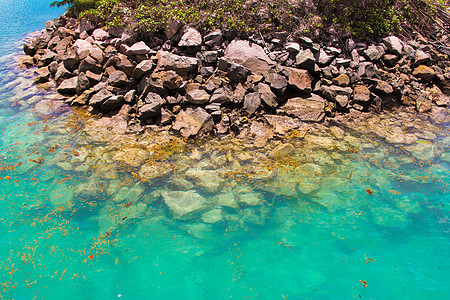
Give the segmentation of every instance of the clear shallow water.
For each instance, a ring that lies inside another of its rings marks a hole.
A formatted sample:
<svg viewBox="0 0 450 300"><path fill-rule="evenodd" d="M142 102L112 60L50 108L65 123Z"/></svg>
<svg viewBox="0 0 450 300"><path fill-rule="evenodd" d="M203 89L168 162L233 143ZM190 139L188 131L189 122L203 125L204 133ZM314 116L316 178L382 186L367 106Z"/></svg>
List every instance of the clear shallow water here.
<svg viewBox="0 0 450 300"><path fill-rule="evenodd" d="M101 134L89 136L83 131L85 116L82 112L73 112L55 99L51 91L45 92L32 85L31 74L17 69L14 55L19 53L19 44L1 48L0 109L0 233L0 295L5 298L27 299L213 299L447 299L450 295L447 280L450 264L448 115L441 114L434 120L426 117L411 124L414 114L393 113L380 119L368 120L369 126L357 125L343 133L337 129L311 128L305 138L293 136L289 141L297 149L288 157L271 158L268 154L274 145L256 149L249 143L233 141L187 146L177 139L150 135L137 138L117 137L113 143L103 143ZM201 214L189 220L176 220L159 195L170 190L192 190L208 199L208 207L220 210L221 221L212 224ZM1 26L1 38L20 39L25 33L40 29L46 19L57 16L61 11L48 8L44 0L29 6L23 1L18 6L25 15L39 18L36 23L23 20L20 27ZM249 192L263 205L230 207L217 199L225 194L225 200L240 199ZM407 144L388 144L395 134L409 139ZM144 178L140 165L152 166L156 171ZM1 22L15 17L2 14ZM365 288L360 280L368 282Z"/></svg>

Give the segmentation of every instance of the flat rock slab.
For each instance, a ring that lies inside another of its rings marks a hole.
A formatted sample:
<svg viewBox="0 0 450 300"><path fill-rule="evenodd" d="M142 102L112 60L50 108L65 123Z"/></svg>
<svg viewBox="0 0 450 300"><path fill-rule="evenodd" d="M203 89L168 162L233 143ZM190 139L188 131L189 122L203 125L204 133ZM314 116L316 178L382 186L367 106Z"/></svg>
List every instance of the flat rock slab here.
<svg viewBox="0 0 450 300"><path fill-rule="evenodd" d="M212 119L211 115L206 112L203 108L199 107L194 108L188 107L187 109L182 111L177 115L172 129L179 131L183 137L188 138L197 135L205 125L207 123Z"/></svg>
<svg viewBox="0 0 450 300"><path fill-rule="evenodd" d="M294 98L289 99L285 105L282 108L288 115L299 118L301 121L310 122L320 122L324 119L325 115L325 110L324 112L325 105L325 101L322 97L313 94L309 97L305 98L300 97Z"/></svg>
<svg viewBox="0 0 450 300"><path fill-rule="evenodd" d="M304 127L304 125L299 119L286 116L272 115L265 115L264 118L266 119L270 126L272 126L274 130L274 133L278 134L283 135L293 130Z"/></svg>

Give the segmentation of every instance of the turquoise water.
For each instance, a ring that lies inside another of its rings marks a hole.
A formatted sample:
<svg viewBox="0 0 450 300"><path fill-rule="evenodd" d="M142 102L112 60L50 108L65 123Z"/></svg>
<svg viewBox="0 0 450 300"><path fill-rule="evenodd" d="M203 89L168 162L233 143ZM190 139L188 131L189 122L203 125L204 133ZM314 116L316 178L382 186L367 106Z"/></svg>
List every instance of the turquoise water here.
<svg viewBox="0 0 450 300"><path fill-rule="evenodd" d="M311 127L306 136L290 136L296 151L285 157L273 157L268 153L276 146L271 144L259 148L246 141L228 141L186 145L176 138L165 144L168 138L150 134L138 138L117 136L112 143L104 143L101 136L86 133L85 126L90 124L83 112L73 111L58 100L52 92L39 89L32 84L32 72L17 69L17 55L21 54L19 40L42 27L45 21L59 15L61 10L48 8L49 1L4 1L0 2L0 205L0 297L8 299L359 299L448 299L450 294L447 278L450 273L449 174L449 119L445 110L434 111L432 115L417 116L414 112L388 114L345 128ZM215 223L200 214L186 220L176 219L159 195L166 192L188 190L201 194L220 216ZM250 194L260 200L257 206L236 204L234 200ZM154 167L156 174L143 179L141 165ZM405 138L403 143L391 144L395 135ZM223 197L234 204L220 202Z"/></svg>

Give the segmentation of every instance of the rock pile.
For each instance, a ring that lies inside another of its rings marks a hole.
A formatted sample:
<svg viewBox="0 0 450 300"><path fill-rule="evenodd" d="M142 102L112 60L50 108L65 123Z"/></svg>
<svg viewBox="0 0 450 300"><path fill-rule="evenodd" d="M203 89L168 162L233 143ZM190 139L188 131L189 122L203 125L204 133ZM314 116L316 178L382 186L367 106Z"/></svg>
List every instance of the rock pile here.
<svg viewBox="0 0 450 300"><path fill-rule="evenodd" d="M166 43L151 47L143 41L137 41L135 35L115 29L107 30L90 28L76 20L63 16L48 23L41 34L24 45L25 56L20 61L25 66L37 65L35 83L51 86L53 82L59 93L67 97L66 104L88 107L94 113L109 117L120 111L127 113L127 131L137 132L154 125L177 131L185 138L215 134L236 134L253 129L258 131L256 123L277 129L275 133L282 134L300 127L303 122L320 122L339 113L354 111L379 111L403 105L413 106L420 112L429 111L434 104L446 107L450 86L450 68L449 55L436 48L421 37L406 42L394 36L386 37L379 43L369 45L348 40L342 49L337 44L320 45L305 37L292 42L286 33L277 33L263 38L253 36L246 40L237 39L218 30L203 36L193 27L168 28Z"/></svg>

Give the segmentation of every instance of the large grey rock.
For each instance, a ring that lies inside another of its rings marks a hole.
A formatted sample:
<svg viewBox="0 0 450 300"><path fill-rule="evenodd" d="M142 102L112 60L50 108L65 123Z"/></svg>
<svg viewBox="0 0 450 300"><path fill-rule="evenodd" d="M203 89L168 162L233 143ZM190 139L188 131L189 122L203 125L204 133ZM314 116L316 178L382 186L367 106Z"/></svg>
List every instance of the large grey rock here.
<svg viewBox="0 0 450 300"><path fill-rule="evenodd" d="M99 74L100 73L103 71L102 67L95 59L90 56L88 56L82 60L81 61L78 69L80 72L84 72L91 71L91 72Z"/></svg>
<svg viewBox="0 0 450 300"><path fill-rule="evenodd" d="M174 70L178 74L183 77L187 77L189 75L193 73L197 70L199 64L199 60L196 58L189 57L176 55L166 51L161 50L157 52L156 56L158 60L157 66L155 71L161 71Z"/></svg>
<svg viewBox="0 0 450 300"><path fill-rule="evenodd" d="M85 73L81 73L78 75L77 90L77 94L79 95L84 91L90 88L90 82L88 78Z"/></svg>
<svg viewBox="0 0 450 300"><path fill-rule="evenodd" d="M175 218L182 219L189 219L194 217L198 214L204 211L207 207L207 200L203 197L194 191L191 190L186 192L182 191L165 191L161 193L161 195L165 203L171 211Z"/></svg>
<svg viewBox="0 0 450 300"><path fill-rule="evenodd" d="M76 40L72 47L75 50L76 54L80 60L85 59L90 53L90 49L93 48L93 45L87 41L85 40L79 39L77 40Z"/></svg>
<svg viewBox="0 0 450 300"><path fill-rule="evenodd" d="M47 66L48 65L55 60L56 55L57 54L51 51L46 51L46 52L42 57L41 56L37 65L39 67Z"/></svg>
<svg viewBox="0 0 450 300"><path fill-rule="evenodd" d="M213 125L212 119L211 115L206 112L203 108L199 107L193 108L189 107L180 112L176 117L174 124L172 128L173 129L180 132L183 137L188 138L195 135L209 131Z"/></svg>
<svg viewBox="0 0 450 300"><path fill-rule="evenodd" d="M73 95L77 93L77 91L78 77L74 77L72 78L63 80L61 84L58 86L57 91L62 94L67 95Z"/></svg>
<svg viewBox="0 0 450 300"><path fill-rule="evenodd" d="M34 78L34 81L36 84L48 82L50 78L50 74L51 75L48 67L42 67L38 69L35 72L38 76Z"/></svg>
<svg viewBox="0 0 450 300"><path fill-rule="evenodd" d="M104 53L98 46L94 45L90 50L89 55L93 58L99 63L102 64L104 59Z"/></svg>
<svg viewBox="0 0 450 300"><path fill-rule="evenodd" d="M285 76L279 74L274 72L270 72L265 75L264 75L266 83L268 83L273 90L281 94L283 94L287 88L288 82Z"/></svg>
<svg viewBox="0 0 450 300"><path fill-rule="evenodd" d="M262 83L259 83L257 87L257 90L260 95L261 100L268 106L272 108L276 108L278 105L277 99L276 95L272 92L270 86L266 84Z"/></svg>
<svg viewBox="0 0 450 300"><path fill-rule="evenodd" d="M211 96L210 101L210 103L231 103L232 101L233 96L233 92L226 88L217 88Z"/></svg>
<svg viewBox="0 0 450 300"><path fill-rule="evenodd" d="M109 84L116 87L122 87L127 84L128 80L127 75L122 71L113 71L115 72L111 73L108 79L108 84Z"/></svg>
<svg viewBox="0 0 450 300"><path fill-rule="evenodd" d="M148 54L151 50L143 41L139 41L128 48L125 54L129 56L144 55Z"/></svg>
<svg viewBox="0 0 450 300"><path fill-rule="evenodd" d="M427 53L419 49L415 52L414 58L415 64L419 65L427 62L431 60L431 56Z"/></svg>
<svg viewBox="0 0 450 300"><path fill-rule="evenodd" d="M330 64L333 60L335 56L327 54L323 49L319 49L321 50L315 54L315 58L317 63L320 67L324 67Z"/></svg>
<svg viewBox="0 0 450 300"><path fill-rule="evenodd" d="M113 96L104 101L102 105L101 106L101 111L106 112L112 111L120 108L124 103L124 96L118 95L117 96Z"/></svg>
<svg viewBox="0 0 450 300"><path fill-rule="evenodd" d="M384 37L383 41L386 46L390 52L395 54L397 55L401 55L403 52L403 48L404 44L402 40L395 36L390 36L385 38Z"/></svg>
<svg viewBox="0 0 450 300"><path fill-rule="evenodd" d="M385 52L382 47L377 46L373 45L370 45L364 52L364 53L369 60L372 61L378 61L385 53Z"/></svg>
<svg viewBox="0 0 450 300"><path fill-rule="evenodd" d="M135 68L135 64L134 64L129 60L127 56L122 54L119 54L113 58L113 61L117 69L118 69L126 73L128 77L131 77Z"/></svg>
<svg viewBox="0 0 450 300"><path fill-rule="evenodd" d="M296 54L297 53L301 51L300 45L298 43L292 42L290 42L285 45L285 48L288 52Z"/></svg>
<svg viewBox="0 0 450 300"><path fill-rule="evenodd" d="M295 87L296 88L300 91L306 93L310 93L312 90L312 84L313 78L307 70L292 68L288 68L287 66L286 70L288 71L289 76L288 80L290 85Z"/></svg>
<svg viewBox="0 0 450 300"><path fill-rule="evenodd" d="M305 69L310 71L314 71L315 63L316 61L312 52L310 49L306 49L299 52L296 56L296 65L298 68Z"/></svg>
<svg viewBox="0 0 450 300"><path fill-rule="evenodd" d="M275 62L268 57L261 46L254 44L249 41L241 40L233 40L228 46L225 51L225 57L240 65L242 65L253 73L262 75L268 72L271 67L275 65Z"/></svg>
<svg viewBox="0 0 450 300"><path fill-rule="evenodd" d="M185 30L178 44L179 47L198 47L202 45L202 37L200 33L194 28L189 27Z"/></svg>
<svg viewBox="0 0 450 300"><path fill-rule="evenodd" d="M249 116L253 115L260 106L261 104L261 98L259 93L257 92L253 92L255 93L250 93L246 95L245 96L244 101L244 105L243 107Z"/></svg>
<svg viewBox="0 0 450 300"><path fill-rule="evenodd" d="M136 66L133 72L133 74L132 76L137 79L140 79L147 74L148 74L152 71L153 67L153 62L150 60L143 60Z"/></svg>
<svg viewBox="0 0 450 300"><path fill-rule="evenodd" d="M112 93L105 88L103 88L91 97L89 101L89 105L97 108L101 108L99 107L108 99L113 96L114 96Z"/></svg>
<svg viewBox="0 0 450 300"><path fill-rule="evenodd" d="M41 35L36 38L31 42L31 46L36 49L42 49L46 48L48 44L52 37L51 33L45 30L43 31L42 31Z"/></svg>
<svg viewBox="0 0 450 300"><path fill-rule="evenodd" d="M205 90L201 89L195 89L190 91L185 95L188 101L193 104L200 105L201 105L205 104L209 102L210 96Z"/></svg>
<svg viewBox="0 0 450 300"><path fill-rule="evenodd" d="M321 97L317 95L313 94L309 97L305 98L298 97L289 99L286 104L282 107L283 111L287 114L291 116L299 118L301 121L310 122L319 122L323 120L325 116L325 100Z"/></svg>
<svg viewBox="0 0 450 300"><path fill-rule="evenodd" d="M223 36L221 31L219 30L215 30L209 33L204 37L204 44L210 47L219 46L222 44L223 40Z"/></svg>
<svg viewBox="0 0 450 300"><path fill-rule="evenodd" d="M139 118L143 121L145 121L152 117L157 116L161 111L161 102L154 102L146 104L145 104L139 108L138 112L139 114Z"/></svg>
<svg viewBox="0 0 450 300"><path fill-rule="evenodd" d="M96 41L106 41L109 37L109 33L104 30L100 28L98 28L93 31L92 36Z"/></svg>
<svg viewBox="0 0 450 300"><path fill-rule="evenodd" d="M60 63L55 74L55 80L58 82L62 81L61 80L69 78L72 74L66 69L63 63Z"/></svg>

